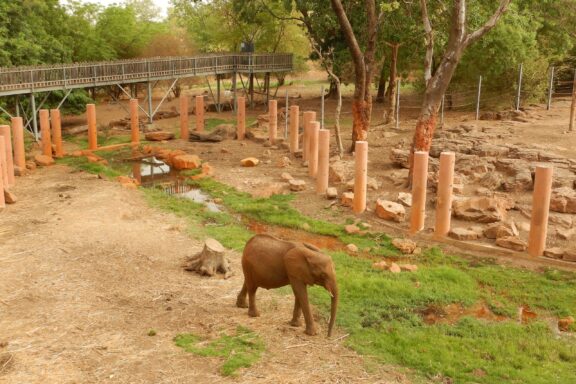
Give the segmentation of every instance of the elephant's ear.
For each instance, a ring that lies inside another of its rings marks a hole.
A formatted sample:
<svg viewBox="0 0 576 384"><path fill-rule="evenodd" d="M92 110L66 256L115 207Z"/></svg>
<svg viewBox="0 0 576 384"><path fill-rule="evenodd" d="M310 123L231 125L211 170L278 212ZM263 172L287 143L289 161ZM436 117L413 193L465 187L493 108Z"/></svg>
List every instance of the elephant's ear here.
<svg viewBox="0 0 576 384"><path fill-rule="evenodd" d="M319 251L312 251L305 248L304 255L312 275L314 282L324 281L326 277L327 272L327 268L332 264L332 260L330 256L326 255Z"/></svg>
<svg viewBox="0 0 576 384"><path fill-rule="evenodd" d="M289 278L301 281L308 285L312 285L315 281L314 276L314 272L309 260L311 256L314 252L302 246L297 246L288 251L284 257L284 261Z"/></svg>

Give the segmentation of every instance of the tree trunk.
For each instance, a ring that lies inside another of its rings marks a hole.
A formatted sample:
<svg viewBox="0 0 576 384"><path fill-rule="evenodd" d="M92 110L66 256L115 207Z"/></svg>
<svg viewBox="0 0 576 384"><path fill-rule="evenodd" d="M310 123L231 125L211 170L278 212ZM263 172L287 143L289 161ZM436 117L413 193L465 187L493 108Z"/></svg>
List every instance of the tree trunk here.
<svg viewBox="0 0 576 384"><path fill-rule="evenodd" d="M376 102L378 103L382 103L384 102L384 98L386 87L386 79L384 75L385 73L385 66L383 63L380 75L377 93Z"/></svg>
<svg viewBox="0 0 576 384"><path fill-rule="evenodd" d="M397 61L400 44L391 44L392 52L390 66L390 74L389 83L386 94L384 114L384 123L387 124L395 122L394 112L396 108L396 96L397 88L396 90L397 80Z"/></svg>
<svg viewBox="0 0 576 384"><path fill-rule="evenodd" d="M202 275L212 276L216 273L219 272L224 274L224 278L227 278L231 276L231 269L225 255L225 249L216 239L208 238L205 242L203 250L195 255L189 258L183 266L185 270L194 271Z"/></svg>

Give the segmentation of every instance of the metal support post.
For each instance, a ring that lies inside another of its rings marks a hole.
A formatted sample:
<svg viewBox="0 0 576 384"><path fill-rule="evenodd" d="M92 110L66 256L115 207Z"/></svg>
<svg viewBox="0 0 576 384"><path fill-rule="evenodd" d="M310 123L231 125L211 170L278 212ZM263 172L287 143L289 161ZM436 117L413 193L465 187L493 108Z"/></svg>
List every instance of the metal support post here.
<svg viewBox="0 0 576 384"><path fill-rule="evenodd" d="M400 112L400 90L401 82L400 77L397 81L397 91L396 114L396 129L399 129L399 124L400 118L399 120Z"/></svg>
<svg viewBox="0 0 576 384"><path fill-rule="evenodd" d="M482 76L479 77L479 78L477 94L476 109L476 120L479 120L480 106L481 93L482 83Z"/></svg>
<svg viewBox="0 0 576 384"><path fill-rule="evenodd" d="M553 93L554 83L555 67L553 66L551 67L549 84L548 95L547 106L547 110L550 110L551 108L552 99Z"/></svg>
<svg viewBox="0 0 576 384"><path fill-rule="evenodd" d="M325 100L324 91L324 87L322 84L321 89L321 112L320 129L324 129L324 125L325 107Z"/></svg>
<svg viewBox="0 0 576 384"><path fill-rule="evenodd" d="M217 92L216 99L217 97L216 103L217 103L216 107L216 111L219 113L221 112L220 99L220 90L221 86L220 81L220 75L216 75L217 83Z"/></svg>
<svg viewBox="0 0 576 384"><path fill-rule="evenodd" d="M152 97L152 84L149 80L148 82L148 98L147 96L148 102L148 111L149 123L152 124L153 122L153 116Z"/></svg>
<svg viewBox="0 0 576 384"><path fill-rule="evenodd" d="M237 73L235 72L233 72L232 82L233 102L233 111L236 112L237 112L238 105L237 104Z"/></svg>
<svg viewBox="0 0 576 384"><path fill-rule="evenodd" d="M523 64L520 64L519 71L518 85L517 90L516 107L516 111L520 111L521 93L523 76Z"/></svg>
<svg viewBox="0 0 576 384"><path fill-rule="evenodd" d="M34 93L32 92L30 95L31 107L32 119L34 138L38 141L39 137L38 130L38 125L36 109L36 105Z"/></svg>
<svg viewBox="0 0 576 384"><path fill-rule="evenodd" d="M443 126L444 122L444 115L445 97L445 93L442 97L441 102L441 126Z"/></svg>

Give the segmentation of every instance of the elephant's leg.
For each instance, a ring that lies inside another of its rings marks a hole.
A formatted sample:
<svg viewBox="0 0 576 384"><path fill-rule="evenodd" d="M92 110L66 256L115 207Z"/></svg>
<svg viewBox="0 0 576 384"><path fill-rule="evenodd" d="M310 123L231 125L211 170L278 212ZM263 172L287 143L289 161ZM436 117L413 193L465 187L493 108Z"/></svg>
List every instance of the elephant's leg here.
<svg viewBox="0 0 576 384"><path fill-rule="evenodd" d="M301 322L300 319L302 312L300 304L297 297L295 296L294 308L293 313L293 317L291 321L290 320L290 325L296 327L301 326Z"/></svg>
<svg viewBox="0 0 576 384"><path fill-rule="evenodd" d="M316 335L317 333L308 300L307 289L307 285L300 281L292 281L291 283L294 293L303 313L306 325L306 329L305 333L312 336Z"/></svg>
<svg viewBox="0 0 576 384"><path fill-rule="evenodd" d="M258 287L254 287L250 286L251 287L247 287L249 303L249 308L248 315L251 317L259 317L260 315L257 309L256 304L256 291Z"/></svg>
<svg viewBox="0 0 576 384"><path fill-rule="evenodd" d="M236 306L240 308L247 308L248 306L246 298L247 298L247 291L246 282L244 282L244 283L241 290L238 295L237 298Z"/></svg>

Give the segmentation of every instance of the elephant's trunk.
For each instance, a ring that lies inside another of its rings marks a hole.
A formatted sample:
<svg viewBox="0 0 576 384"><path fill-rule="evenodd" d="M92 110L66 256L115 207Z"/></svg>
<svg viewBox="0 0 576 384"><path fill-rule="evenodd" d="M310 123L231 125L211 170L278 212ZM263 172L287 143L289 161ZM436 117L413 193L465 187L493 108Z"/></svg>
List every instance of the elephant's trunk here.
<svg viewBox="0 0 576 384"><path fill-rule="evenodd" d="M330 292L332 297L331 300L331 313L328 328L328 337L331 337L332 333L333 327L335 323L336 316L338 303L338 290L335 286Z"/></svg>

